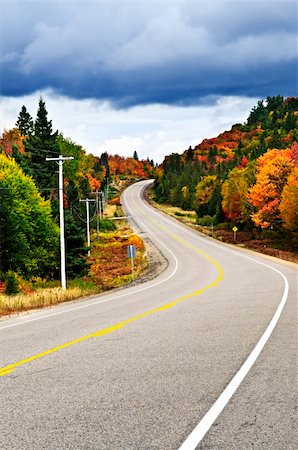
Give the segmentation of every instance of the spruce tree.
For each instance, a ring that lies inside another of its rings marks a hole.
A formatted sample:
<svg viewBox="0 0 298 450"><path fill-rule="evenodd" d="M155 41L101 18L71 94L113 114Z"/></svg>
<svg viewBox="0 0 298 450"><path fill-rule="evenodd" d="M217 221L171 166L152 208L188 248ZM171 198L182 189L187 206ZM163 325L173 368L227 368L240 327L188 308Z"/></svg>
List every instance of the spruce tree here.
<svg viewBox="0 0 298 450"><path fill-rule="evenodd" d="M88 249L85 245L85 230L80 226L76 223L73 217L69 211L65 211L65 226L66 248L66 263L67 277L70 279L87 275L90 264L87 263Z"/></svg>
<svg viewBox="0 0 298 450"><path fill-rule="evenodd" d="M25 106L23 105L18 117L18 119L16 123L16 125L20 132L22 136L26 136L30 137L33 133L34 129L34 125L33 120L30 114L27 110Z"/></svg>
<svg viewBox="0 0 298 450"><path fill-rule="evenodd" d="M44 145L48 145L53 139L52 121L48 119L48 112L47 112L44 100L43 101L42 96L39 101L39 105L37 113L37 117L34 126L34 134L36 139L40 141L40 143Z"/></svg>
<svg viewBox="0 0 298 450"><path fill-rule="evenodd" d="M52 121L48 119L48 114L44 100L40 97L37 115L34 125L34 132L28 141L26 148L30 155L30 169L38 187L41 190L44 197L49 198L51 190L49 189L57 187L57 165L53 162L46 162L46 157L56 157L59 152L59 147L57 141L58 132L53 133Z"/></svg>

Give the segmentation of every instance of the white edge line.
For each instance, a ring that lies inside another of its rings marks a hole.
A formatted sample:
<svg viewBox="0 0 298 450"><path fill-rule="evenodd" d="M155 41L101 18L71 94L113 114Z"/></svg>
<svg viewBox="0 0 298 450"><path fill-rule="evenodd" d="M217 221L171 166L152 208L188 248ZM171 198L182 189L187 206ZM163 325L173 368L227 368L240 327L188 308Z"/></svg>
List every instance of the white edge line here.
<svg viewBox="0 0 298 450"><path fill-rule="evenodd" d="M106 299L100 300L90 303L63 310L64 311L58 311L50 314L46 314L39 317L28 319L11 324L0 327L0 331L6 329L29 323L35 321L42 320L50 317L59 315L74 311L81 309L91 307L103 303L114 300L131 295L137 293L142 292L165 282L172 278L175 274L178 268L178 261L176 257L172 251L162 242L158 239L154 237L154 241L158 242L161 245L170 253L173 258L175 262L175 266L172 272L164 279L144 287L128 292ZM143 222L138 219L138 223L150 234L150 232L146 226L144 226ZM111 295L110 293L106 295Z"/></svg>
<svg viewBox="0 0 298 450"><path fill-rule="evenodd" d="M217 418L223 410L242 382L256 361L271 335L279 319L287 300L289 291L289 284L285 275L280 271L272 266L244 254L240 251L230 249L218 243L211 242L198 235L196 239L203 240L211 246L220 248L266 267L278 273L282 278L284 282L284 291L280 302L269 324L256 345L239 370L234 376L222 393L183 443L178 450L194 450L209 430ZM186 231L188 230L195 234L192 230L171 217L166 217L165 220L174 225L181 230ZM152 206L145 204L147 208L156 212Z"/></svg>
<svg viewBox="0 0 298 450"><path fill-rule="evenodd" d="M287 300L289 289L289 284L287 279L282 272L264 263L260 262L238 252L234 252L257 263L265 266L277 272L283 279L285 287L283 295L274 315L262 336L246 360L219 397L187 438L179 448L179 450L194 450L203 438L236 391L256 361L272 333L279 319Z"/></svg>

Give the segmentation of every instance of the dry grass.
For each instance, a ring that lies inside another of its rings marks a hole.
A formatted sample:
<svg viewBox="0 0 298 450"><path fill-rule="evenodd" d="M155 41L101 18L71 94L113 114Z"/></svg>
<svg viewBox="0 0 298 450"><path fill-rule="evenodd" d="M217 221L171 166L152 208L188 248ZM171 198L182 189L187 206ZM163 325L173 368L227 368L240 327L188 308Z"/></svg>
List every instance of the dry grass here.
<svg viewBox="0 0 298 450"><path fill-rule="evenodd" d="M15 296L0 295L0 316L8 315L32 309L37 309L50 306L64 302L73 300L96 292L96 290L76 287L65 290L58 288L48 288L40 289L29 295L23 294L13 295Z"/></svg>
<svg viewBox="0 0 298 450"><path fill-rule="evenodd" d="M141 272L147 268L147 261L144 244L141 238L131 232L131 228L126 224L115 232L105 233L100 233L100 237L98 241L93 240L93 247L89 261L91 264L89 275L93 283L97 285L101 290L105 290L124 285L132 281L131 266L131 262L127 255L127 246L133 244L136 248L136 257L134 261L134 277L138 277Z"/></svg>
<svg viewBox="0 0 298 450"><path fill-rule="evenodd" d="M195 211L193 210L184 210L181 208L166 204L161 204L156 202L151 198L149 196L150 203L157 209L165 213L174 217L180 221L187 224L196 224L196 222L197 216Z"/></svg>
<svg viewBox="0 0 298 450"><path fill-rule="evenodd" d="M113 217L115 212L116 212L117 206L114 204L107 204L105 208L104 214L104 218L108 218Z"/></svg>

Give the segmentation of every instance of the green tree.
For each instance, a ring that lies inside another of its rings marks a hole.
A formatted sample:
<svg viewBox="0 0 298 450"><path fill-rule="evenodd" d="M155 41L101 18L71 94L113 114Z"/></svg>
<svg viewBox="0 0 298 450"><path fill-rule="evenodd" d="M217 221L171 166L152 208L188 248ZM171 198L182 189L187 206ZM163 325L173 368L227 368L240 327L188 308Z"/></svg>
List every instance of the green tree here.
<svg viewBox="0 0 298 450"><path fill-rule="evenodd" d="M196 210L198 217L203 217L204 215L208 215L212 216L218 213L220 209L221 202L220 183L216 175L207 175L200 180L196 187L196 195L195 193L197 208Z"/></svg>
<svg viewBox="0 0 298 450"><path fill-rule="evenodd" d="M59 230L52 217L50 204L41 197L32 179L25 175L14 160L0 154L0 202L1 206L0 213L0 271L5 272L11 269L27 278L34 276L50 276L54 273L57 262L56 256L58 248Z"/></svg>
<svg viewBox="0 0 298 450"><path fill-rule="evenodd" d="M23 105L18 117L18 119L16 123L16 125L20 132L22 136L28 136L30 137L33 133L34 129L34 125L33 120L30 114L27 110L25 106Z"/></svg>
<svg viewBox="0 0 298 450"><path fill-rule="evenodd" d="M30 158L30 167L34 179L39 189L43 190L43 196L48 198L50 193L47 189L51 188L56 188L57 184L57 166L55 162L47 162L45 157L57 157L59 150L57 140L58 132L53 133L52 121L48 119L48 113L46 109L45 101L40 97L37 115L34 125L34 132L27 141L26 146L26 150L29 154Z"/></svg>
<svg viewBox="0 0 298 450"><path fill-rule="evenodd" d="M87 263L88 249L85 245L85 230L80 226L76 223L73 217L69 211L65 211L65 226L66 248L66 263L67 277L70 279L77 277L81 277L87 274L90 264Z"/></svg>
<svg viewBox="0 0 298 450"><path fill-rule="evenodd" d="M17 279L16 274L12 271L8 271L5 277L5 291L4 291L6 295L14 295L18 294L19 290L18 280Z"/></svg>

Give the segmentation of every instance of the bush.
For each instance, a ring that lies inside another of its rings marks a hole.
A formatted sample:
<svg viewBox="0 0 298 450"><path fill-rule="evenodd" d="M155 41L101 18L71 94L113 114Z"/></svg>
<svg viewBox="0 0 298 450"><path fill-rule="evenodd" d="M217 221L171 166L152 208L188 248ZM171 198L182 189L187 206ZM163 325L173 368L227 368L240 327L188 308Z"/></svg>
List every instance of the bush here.
<svg viewBox="0 0 298 450"><path fill-rule="evenodd" d="M115 231L117 229L116 225L112 220L106 219L101 219L100 222L99 227L100 231L104 232L109 231Z"/></svg>
<svg viewBox="0 0 298 450"><path fill-rule="evenodd" d="M4 293L7 295L14 295L18 294L19 290L19 285L17 277L15 273L11 271L8 271L5 278L5 289Z"/></svg>
<svg viewBox="0 0 298 450"><path fill-rule="evenodd" d="M232 228L232 224L229 222L222 222L224 223L220 223L215 226L215 229L218 230L231 230Z"/></svg>
<svg viewBox="0 0 298 450"><path fill-rule="evenodd" d="M212 226L213 223L213 226L216 222L215 223L216 217L214 216L206 215L200 218L197 218L197 224L203 226Z"/></svg>

